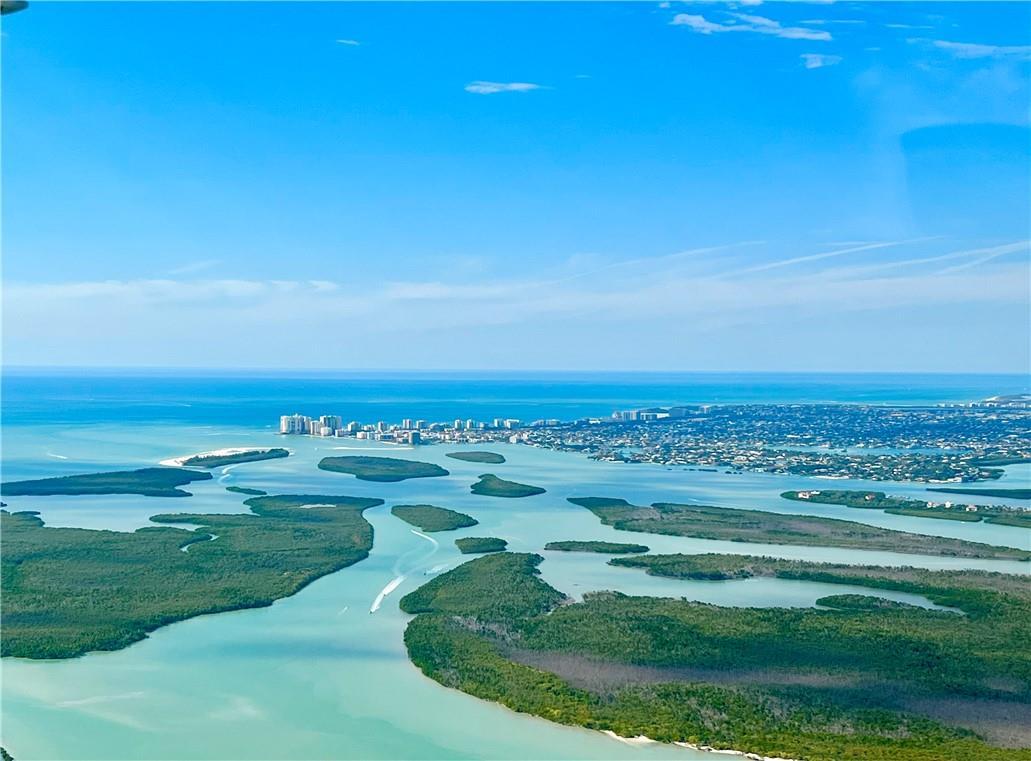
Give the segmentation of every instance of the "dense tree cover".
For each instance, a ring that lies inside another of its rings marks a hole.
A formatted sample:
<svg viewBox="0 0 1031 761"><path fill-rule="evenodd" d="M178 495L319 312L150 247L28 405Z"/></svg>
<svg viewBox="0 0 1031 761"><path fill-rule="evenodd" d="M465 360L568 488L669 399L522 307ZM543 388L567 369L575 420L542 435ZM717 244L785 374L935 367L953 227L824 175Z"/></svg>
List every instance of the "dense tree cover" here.
<svg viewBox="0 0 1031 761"><path fill-rule="evenodd" d="M511 498L517 498L538 495L547 491L543 488L502 479L493 474L484 474L479 476L479 481L471 486L471 492L478 495Z"/></svg>
<svg viewBox="0 0 1031 761"><path fill-rule="evenodd" d="M246 487L230 486L225 489L229 492L252 496L263 496L268 495L266 491L259 489Z"/></svg>
<svg viewBox="0 0 1031 761"><path fill-rule="evenodd" d="M130 494L161 497L189 497L190 493L178 488L193 481L211 480L212 474L176 467L152 467L134 470L75 475L0 483L0 491L4 496L87 495Z"/></svg>
<svg viewBox="0 0 1031 761"><path fill-rule="evenodd" d="M248 499L254 514L208 515L191 514L157 515L151 519L160 524L194 524L200 527L190 530L164 525L123 532L44 526L37 513L0 511L2 521L3 655L33 658L66 658L97 650L116 650L139 640L158 627L197 615L266 605L294 593L315 579L364 559L372 545L372 527L362 516L363 510L381 504L383 500L319 495L291 495Z"/></svg>
<svg viewBox="0 0 1031 761"><path fill-rule="evenodd" d="M988 467L999 467L1017 464L1024 464L1031 463L1031 457L1015 455L1016 456L998 455L996 456L990 456L981 458L971 461L972 465Z"/></svg>
<svg viewBox="0 0 1031 761"><path fill-rule="evenodd" d="M505 550L507 546L507 541L496 537L465 537L454 540L456 545L462 554L475 554L501 552Z"/></svg>
<svg viewBox="0 0 1031 761"><path fill-rule="evenodd" d="M1031 750L991 747L971 731L920 715L920 705L970 694L1001 705L1031 700L1031 674L1026 621L1031 601L1025 578L995 574L876 568L848 569L847 583L923 589L962 605L966 615L907 606L869 606L838 599L838 609L727 608L679 600L629 597L618 593L596 593L573 605L535 575L540 556L507 553L480 558L438 577L401 600L402 609L419 615L407 626L405 641L414 664L440 683L557 722L649 737L814 761L966 761L973 758L1030 759ZM528 651L590 660L601 676L596 687L576 686L561 675L562 669L545 670L522 663ZM755 567L774 573L780 560L710 556L701 565L736 572ZM845 567L794 562L781 570L828 580ZM604 687L605 664L620 665L621 678ZM626 668L648 668L649 679L626 681ZM618 565L646 565L647 557L611 560ZM654 557L660 568L672 562Z"/></svg>
<svg viewBox="0 0 1031 761"><path fill-rule="evenodd" d="M460 452L447 453L448 457L468 462L487 464L502 464L506 462L506 458L502 455L496 453L485 451L458 451Z"/></svg>
<svg viewBox="0 0 1031 761"><path fill-rule="evenodd" d="M649 507L635 506L620 498L573 497L569 502L588 508L606 524L621 530L655 533L706 539L791 545L841 547L921 554L976 558L1031 559L1031 551L995 546L962 540L891 530L850 521L806 515L788 515L762 511L687 504L655 503Z"/></svg>
<svg viewBox="0 0 1031 761"><path fill-rule="evenodd" d="M289 450L282 448L273 448L269 449L260 449L224 455L203 455L193 456L181 462L185 466L213 468L229 465L289 457Z"/></svg>
<svg viewBox="0 0 1031 761"><path fill-rule="evenodd" d="M393 515L410 524L417 527L426 532L448 531L477 525L478 521L463 513L440 507L420 504L421 505L398 505L393 507L391 511Z"/></svg>
<svg viewBox="0 0 1031 761"><path fill-rule="evenodd" d="M327 471L351 474L362 480L378 482L396 482L414 478L445 476L449 475L449 471L434 464L397 458L366 456L340 456L336 457L325 457L318 464L318 468Z"/></svg>
<svg viewBox="0 0 1031 761"><path fill-rule="evenodd" d="M889 496L879 491L845 490L808 490L804 491L786 491L781 494L782 498L802 502L828 504L867 509L877 509L892 514L967 522L979 522L984 518L986 522L1031 527L1031 512L1017 511L1010 508L980 505L973 511L967 509L967 505L953 505L946 507L941 504L933 504L928 501Z"/></svg>
<svg viewBox="0 0 1031 761"><path fill-rule="evenodd" d="M871 611L913 608L920 607L906 603L869 595L851 594L823 596L816 601L817 606L847 610L862 610Z"/></svg>
<svg viewBox="0 0 1031 761"><path fill-rule="evenodd" d="M605 554L627 554L648 552L650 548L644 545L639 544L598 541L583 541L570 540L550 542L545 545L545 550L562 551L591 552Z"/></svg>
<svg viewBox="0 0 1031 761"><path fill-rule="evenodd" d="M1026 500L1031 499L1031 488L995 488L983 487L961 488L937 487L935 488L929 488L928 491L967 495L974 495L1001 498L1024 499Z"/></svg>

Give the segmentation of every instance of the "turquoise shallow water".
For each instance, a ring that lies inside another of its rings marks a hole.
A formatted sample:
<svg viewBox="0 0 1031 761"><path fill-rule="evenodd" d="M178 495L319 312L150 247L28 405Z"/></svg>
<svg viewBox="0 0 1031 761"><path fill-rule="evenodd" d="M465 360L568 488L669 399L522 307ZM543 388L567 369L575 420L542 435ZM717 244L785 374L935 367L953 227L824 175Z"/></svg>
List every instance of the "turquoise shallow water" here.
<svg viewBox="0 0 1031 761"><path fill-rule="evenodd" d="M163 628L146 640L122 651L57 662L3 661L3 741L18 759L543 758L647 758L712 759L710 755L664 745L630 745L587 730L556 726L440 687L409 665L401 639L406 620L396 600L435 574L464 561L452 544L459 535L495 535L508 539L512 550L542 552L544 579L574 597L595 589L688 598L730 605L808 606L825 594L852 591L842 586L769 579L722 582L681 582L608 566L604 555L543 552L545 542L567 538L641 542L658 552L735 552L860 563L909 564L935 568L972 567L1024 573L1028 565L1009 561L978 561L844 550L718 542L619 532L601 525L592 514L565 501L566 496L616 496L643 503L675 500L835 516L893 528L1030 548L1031 530L927 520L830 506L803 505L780 499L779 492L813 485L806 479L755 474L740 475L590 461L580 456L511 445L491 446L508 457L506 465L484 466L444 457L449 448L423 447L414 452L391 447L386 453L440 463L453 477L378 484L315 469L320 456L347 453L357 442L276 436L259 421L207 423L140 418L90 422L62 412L81 403L54 403L50 421L22 411L22 423L5 423L3 449L4 480L148 465L169 457L228 446L288 445L295 452L289 459L247 464L216 471L214 481L192 484L195 497L179 500L135 497L48 497L11 499L11 509L38 509L49 524L128 530L145 525L150 514L169 511L218 512L243 511L242 497L225 491L227 485L259 487L273 493L323 493L382 497L388 504L365 513L375 528L375 546L368 560L319 580L295 596L263 609L201 617ZM468 512L481 522L473 528L425 536L388 514L391 504L426 502ZM470 495L468 486L487 471L549 489L544 495L514 501ZM924 493L921 485L836 481L835 488L878 488L913 495ZM1003 481L1027 479L1027 469L1014 468ZM910 594L891 597L924 606L928 602Z"/></svg>

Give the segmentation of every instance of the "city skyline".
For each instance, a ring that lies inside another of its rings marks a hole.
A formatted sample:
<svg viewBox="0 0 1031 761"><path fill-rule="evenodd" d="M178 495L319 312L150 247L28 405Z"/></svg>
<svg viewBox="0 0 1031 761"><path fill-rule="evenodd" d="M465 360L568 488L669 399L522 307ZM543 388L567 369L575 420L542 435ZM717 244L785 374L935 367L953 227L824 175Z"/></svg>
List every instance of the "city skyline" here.
<svg viewBox="0 0 1031 761"><path fill-rule="evenodd" d="M4 163L4 352L7 365L218 368L263 367L397 369L737 371L1027 372L1029 366L1028 165L1031 6L1014 3L747 3L408 5L403 10L365 4L37 4L3 21Z"/></svg>

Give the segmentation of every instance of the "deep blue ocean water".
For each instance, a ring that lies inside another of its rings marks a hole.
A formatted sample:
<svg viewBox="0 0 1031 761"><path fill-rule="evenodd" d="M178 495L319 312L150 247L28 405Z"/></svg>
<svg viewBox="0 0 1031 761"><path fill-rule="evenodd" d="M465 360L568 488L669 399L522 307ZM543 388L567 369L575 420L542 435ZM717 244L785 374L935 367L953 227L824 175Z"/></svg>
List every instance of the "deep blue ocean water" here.
<svg viewBox="0 0 1031 761"><path fill-rule="evenodd" d="M589 416L606 416L616 409L684 403L774 403L827 402L918 405L970 401L994 395L1028 392L1031 385L1026 375L939 375L734 373L637 373L633 374L567 373L336 373L295 374L69 370L57 371L7 369L2 380L2 422L4 426L132 421L257 426L276 425L280 414L341 414L345 420L396 422L405 417L444 421L459 417L486 420L496 417L573 419Z"/></svg>

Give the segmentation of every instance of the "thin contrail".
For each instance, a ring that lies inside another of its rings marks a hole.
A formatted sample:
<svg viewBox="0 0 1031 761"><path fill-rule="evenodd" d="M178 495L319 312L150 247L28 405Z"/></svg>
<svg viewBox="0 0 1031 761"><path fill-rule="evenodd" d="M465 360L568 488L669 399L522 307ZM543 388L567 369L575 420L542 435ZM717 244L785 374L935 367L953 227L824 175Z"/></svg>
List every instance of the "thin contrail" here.
<svg viewBox="0 0 1031 761"><path fill-rule="evenodd" d="M862 251L917 243L935 239L938 236L898 241L893 241L868 244L816 254L790 258L751 267L726 273L723 275L737 275L754 273L801 263L825 259Z"/></svg>

